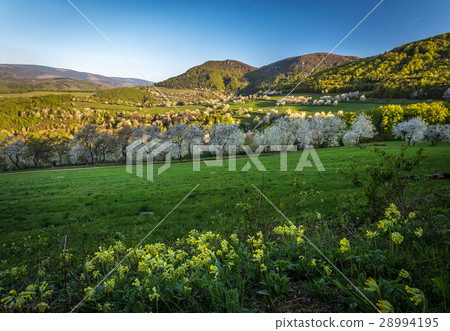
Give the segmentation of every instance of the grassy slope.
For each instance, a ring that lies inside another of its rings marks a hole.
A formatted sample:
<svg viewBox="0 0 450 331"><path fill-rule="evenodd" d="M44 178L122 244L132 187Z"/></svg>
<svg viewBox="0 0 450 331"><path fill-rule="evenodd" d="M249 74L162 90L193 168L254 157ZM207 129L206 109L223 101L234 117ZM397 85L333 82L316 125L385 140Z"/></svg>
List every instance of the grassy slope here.
<svg viewBox="0 0 450 331"><path fill-rule="evenodd" d="M279 172L279 155L268 155L260 159L269 171L263 174L251 168L249 172L227 172L227 167L211 168L202 165L202 172L193 172L190 163L177 164L151 182L127 173L124 167L70 171L0 175L0 238L3 242L16 240L27 234L37 235L40 230L51 232L51 226L62 227L75 224L74 231L84 233L88 241L94 246L101 242L105 243L117 238L119 232L125 235L125 242L133 242L141 238L158 223L195 185L200 184L198 188L152 235L149 241L154 242L162 240L170 242L178 237L186 235L193 228L223 232L231 230L239 209L235 207L243 188L252 196L255 192L252 184L264 189L264 193L278 205L283 198L294 191L294 177L300 177L300 190L306 191L313 190L322 192L305 202L305 210L300 210L294 206L287 206L286 211L289 217L300 220L305 212L313 215L317 212L332 220L343 209L342 197L361 191L335 172L338 168L345 169L350 158L364 163L372 161L375 155L369 149L345 148L317 150L327 172L320 173L313 169L306 169L302 172L293 172L300 155L296 153L289 153L289 172ZM420 170L427 175L437 172L450 172L450 143L442 143L434 147L425 147L425 155L429 156ZM398 151L402 142L393 142L382 148L391 151ZM237 160L237 169L241 169L247 160ZM140 214L144 211L154 211L154 216ZM445 181L439 181L437 185L447 185ZM76 241L68 245L79 245ZM412 148L410 153L418 149Z"/></svg>

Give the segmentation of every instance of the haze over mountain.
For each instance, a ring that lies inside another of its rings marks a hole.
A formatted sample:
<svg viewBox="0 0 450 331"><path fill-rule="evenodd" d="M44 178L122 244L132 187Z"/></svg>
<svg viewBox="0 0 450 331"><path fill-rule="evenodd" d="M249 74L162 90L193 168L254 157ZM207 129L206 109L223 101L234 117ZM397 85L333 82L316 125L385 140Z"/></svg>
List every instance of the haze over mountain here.
<svg viewBox="0 0 450 331"><path fill-rule="evenodd" d="M109 77L85 72L81 72L73 70L60 68L55 68L46 66L36 65L14 64L0 64L0 72L6 72L21 77L32 79L36 81L52 79L66 78L67 79L88 81L99 84L105 85L109 87L129 87L141 85L147 85L151 83L141 79L131 78Z"/></svg>

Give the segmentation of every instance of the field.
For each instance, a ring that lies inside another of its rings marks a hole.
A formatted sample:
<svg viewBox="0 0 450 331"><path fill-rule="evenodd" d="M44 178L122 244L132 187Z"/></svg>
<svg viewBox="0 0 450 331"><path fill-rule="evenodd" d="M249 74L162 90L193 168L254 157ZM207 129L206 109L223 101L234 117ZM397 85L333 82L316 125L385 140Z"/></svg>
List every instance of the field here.
<svg viewBox="0 0 450 331"><path fill-rule="evenodd" d="M274 227L286 224L286 220L266 201L257 192L254 185L295 224L305 226L305 233L339 268L347 268L346 275L363 288L364 279L373 274L363 266L368 262L361 258L342 260L339 256L339 241L344 237L349 238L353 245L362 244L365 232L379 219L371 219L364 209L363 188L355 186L337 170L347 170L350 160L356 161L360 170L377 158L370 145L364 148L346 147L316 150L326 170L322 173L313 168L306 168L301 172L294 171L301 152L288 153L288 172L279 172L280 156L275 154L261 156L261 161L268 172L258 172L254 166L247 172L228 172L226 160L223 167L207 167L204 163L200 172L193 172L191 162L175 163L152 182L127 173L124 166L47 172L8 173L0 175L0 239L3 246L0 258L4 267L26 265L30 273L40 255L52 256L64 247L63 253L70 252L73 257L71 272L78 279L83 263L99 246L108 247L119 240L128 247L133 247L148 233L198 184L199 185L141 245L161 243L175 246L178 238L187 237L192 229L222 234L225 238L236 232L244 242L246 235L261 231L270 239L265 245L276 247L281 239L269 234ZM442 240L447 230L448 205L443 202L448 195L448 184L447 180L433 180L429 185L437 195L439 203L430 209L417 211L418 219L428 220L430 224L424 224L423 250L418 261L413 256L413 244L404 243L405 252L390 251L385 258L390 259L392 253L399 256L374 273L381 278L394 277L403 267L416 276L410 284L420 286L427 296L427 310L442 311L447 309L448 291L448 263L441 259L448 253L448 245L435 246L436 240ZM291 277L290 288L275 297L269 295L270 309L277 311L297 311L302 307L287 303L293 290L309 288L303 296L312 298L312 302L302 309L317 311L372 311L356 293L349 294L352 289L334 271L328 278L321 274L299 276L298 261L292 261L273 248L273 261L269 259L264 262L271 270ZM450 143L441 143L433 148L424 143L408 149L407 155L410 159L423 146L426 158L418 169L419 185L434 173L450 173ZM223 280L226 288L239 288L240 311L263 311L267 287L256 298L236 285ZM55 310L66 311L83 297L78 293L70 300L61 292L52 304ZM331 267L309 246L302 254L315 264L322 260L323 266ZM403 142L387 142L380 149L397 155ZM118 309L134 311L141 309L117 302ZM204 308L185 307L171 308L177 311L200 311ZM248 159L242 158L236 161L238 170L242 169ZM396 301L396 310L408 311L407 305ZM255 282L249 278L249 286L254 287L261 281L269 282L266 278ZM49 279L52 288L56 291L61 284ZM228 312L224 305L209 309ZM150 309L146 300L142 309L158 310L158 305ZM284 263L290 263L288 269L280 265ZM370 249L360 247L369 255ZM75 282L74 289L83 286ZM431 234L432 229L443 231ZM335 306L336 299L343 303ZM48 244L42 246L43 237ZM172 311L161 306L162 311ZM249 304L256 299L257 305Z"/></svg>

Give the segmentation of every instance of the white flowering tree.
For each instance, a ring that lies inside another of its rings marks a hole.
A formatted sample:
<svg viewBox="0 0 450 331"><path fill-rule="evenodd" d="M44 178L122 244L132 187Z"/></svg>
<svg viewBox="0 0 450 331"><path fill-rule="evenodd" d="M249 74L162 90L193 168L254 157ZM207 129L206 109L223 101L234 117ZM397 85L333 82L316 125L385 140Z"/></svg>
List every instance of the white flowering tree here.
<svg viewBox="0 0 450 331"><path fill-rule="evenodd" d="M346 130L347 126L344 120L340 117L334 116L330 116L324 121L323 134L323 145L329 147L335 147L340 145L340 142Z"/></svg>
<svg viewBox="0 0 450 331"><path fill-rule="evenodd" d="M423 140L425 131L427 128L427 124L419 117L417 117L412 119L401 122L395 125L392 129L394 136L404 139L409 145L413 144L418 141Z"/></svg>
<svg viewBox="0 0 450 331"><path fill-rule="evenodd" d="M450 98L450 88L448 88L444 91L443 95L443 99L449 100Z"/></svg>
<svg viewBox="0 0 450 331"><path fill-rule="evenodd" d="M314 117L309 119L309 125L311 133L313 147L318 148L323 145L324 140L325 120L323 117L315 116Z"/></svg>
<svg viewBox="0 0 450 331"><path fill-rule="evenodd" d="M8 137L0 142L0 155L8 159L16 168L16 169L20 169L20 164L22 160L22 156L25 151L25 143L21 140L14 139L13 137Z"/></svg>
<svg viewBox="0 0 450 331"><path fill-rule="evenodd" d="M292 122L288 118L281 117L274 122L271 126L267 128L264 132L269 145L293 145L295 142L295 129Z"/></svg>
<svg viewBox="0 0 450 331"><path fill-rule="evenodd" d="M449 125L441 125L437 124L439 125L429 125L424 132L424 139L427 141L431 142L432 147L433 146L437 144L437 143L441 141L448 140L449 136L447 138L446 131L450 133L449 127L450 127Z"/></svg>
<svg viewBox="0 0 450 331"><path fill-rule="evenodd" d="M226 152L230 150L230 146L236 146L236 150L243 145L245 140L244 135L237 124L230 124L222 123L217 125L213 125L210 129L209 141L211 145L216 145L222 152Z"/></svg>
<svg viewBox="0 0 450 331"><path fill-rule="evenodd" d="M310 125L308 120L301 118L296 118L292 123L295 140L298 145L299 148L303 148L311 144L312 140L312 133L310 129Z"/></svg>
<svg viewBox="0 0 450 331"><path fill-rule="evenodd" d="M185 144L186 137L186 133L188 129L188 125L182 122L180 122L173 125L168 128L164 135L167 139L167 140L173 144L176 152L176 156L177 154L181 163L183 159L183 147Z"/></svg>
<svg viewBox="0 0 450 331"><path fill-rule="evenodd" d="M192 158L192 150L194 145L197 145L202 143L204 139L205 136L203 131L196 122L194 125L189 125L186 130L184 134L184 139L188 149L189 157Z"/></svg>
<svg viewBox="0 0 450 331"><path fill-rule="evenodd" d="M349 131L343 135L343 141L345 145L354 145L359 146L361 139L368 138L372 138L375 136L376 132L375 128L372 123L371 119L363 113L361 113L356 116L354 121Z"/></svg>

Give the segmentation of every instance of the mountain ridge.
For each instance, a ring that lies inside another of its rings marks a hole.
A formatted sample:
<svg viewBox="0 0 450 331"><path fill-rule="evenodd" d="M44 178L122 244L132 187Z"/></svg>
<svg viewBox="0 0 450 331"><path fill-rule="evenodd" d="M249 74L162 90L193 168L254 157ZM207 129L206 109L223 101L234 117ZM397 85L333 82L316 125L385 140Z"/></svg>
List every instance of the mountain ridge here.
<svg viewBox="0 0 450 331"><path fill-rule="evenodd" d="M0 72L6 72L21 77L32 79L39 81L41 80L62 78L83 81L89 81L95 83L104 85L107 87L131 87L141 85L149 85L151 82L145 80L133 78L111 77L85 72L78 71L70 69L53 67L40 65L26 64L0 64Z"/></svg>

